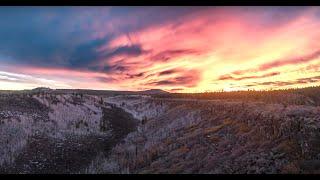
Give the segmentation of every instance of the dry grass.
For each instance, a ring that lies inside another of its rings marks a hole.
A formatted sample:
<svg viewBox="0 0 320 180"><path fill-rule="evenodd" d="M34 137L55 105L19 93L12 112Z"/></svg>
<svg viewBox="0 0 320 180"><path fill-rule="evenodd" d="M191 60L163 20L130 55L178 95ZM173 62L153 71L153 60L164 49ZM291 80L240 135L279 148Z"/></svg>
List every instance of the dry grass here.
<svg viewBox="0 0 320 180"><path fill-rule="evenodd" d="M300 153L299 146L296 140L285 140L281 142L276 148L278 150L285 153L290 156L296 157L300 157L301 154Z"/></svg>
<svg viewBox="0 0 320 180"><path fill-rule="evenodd" d="M232 124L234 121L230 119L227 119L223 120L222 124L208 128L204 130L204 134L206 135L213 134L217 132L223 128L227 126Z"/></svg>
<svg viewBox="0 0 320 180"><path fill-rule="evenodd" d="M294 161L292 162L291 162L287 164L282 167L281 173L286 174L297 174L301 171L300 170L299 166L298 161Z"/></svg>
<svg viewBox="0 0 320 180"><path fill-rule="evenodd" d="M248 133L250 131L250 127L245 123L239 122L241 123L236 124L238 125L238 128L239 134Z"/></svg>

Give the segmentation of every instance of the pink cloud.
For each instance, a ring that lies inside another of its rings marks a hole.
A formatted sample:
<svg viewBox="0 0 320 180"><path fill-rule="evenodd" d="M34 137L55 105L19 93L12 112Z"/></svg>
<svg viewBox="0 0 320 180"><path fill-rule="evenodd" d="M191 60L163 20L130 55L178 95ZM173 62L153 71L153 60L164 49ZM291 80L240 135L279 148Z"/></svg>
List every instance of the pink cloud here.
<svg viewBox="0 0 320 180"><path fill-rule="evenodd" d="M220 76L218 80L235 80L237 81L249 79L256 79L270 77L280 75L280 72L272 72L270 73L265 74L261 75L249 76L238 77L234 77L230 75L224 75Z"/></svg>

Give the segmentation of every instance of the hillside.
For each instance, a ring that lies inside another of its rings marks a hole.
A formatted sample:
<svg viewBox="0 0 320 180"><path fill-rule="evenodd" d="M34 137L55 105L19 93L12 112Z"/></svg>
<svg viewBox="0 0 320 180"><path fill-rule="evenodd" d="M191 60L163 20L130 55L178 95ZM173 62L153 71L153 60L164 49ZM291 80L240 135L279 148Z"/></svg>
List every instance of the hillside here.
<svg viewBox="0 0 320 180"><path fill-rule="evenodd" d="M39 89L35 92L27 91L0 91L0 173L196 173L255 174L266 173L270 174L279 173L320 173L320 122L319 87L310 88L291 90L255 92L231 92L200 94L136 94L121 92L85 90L57 90ZM151 92L163 93L162 91L152 90Z"/></svg>
<svg viewBox="0 0 320 180"><path fill-rule="evenodd" d="M86 96L82 97L68 94L64 95L56 95L52 94L36 95L15 94L7 95L1 94L0 101L0 173L21 173L26 174L41 173L77 173L85 169L98 154L108 153L110 149L129 133L135 129L136 121L131 115L118 108L111 106L99 101L98 97Z"/></svg>
<svg viewBox="0 0 320 180"><path fill-rule="evenodd" d="M187 100L183 101L172 100L172 101L148 98L110 97L109 101L114 103L131 113L143 122L138 126L139 131L130 133L122 144L116 146L109 157L104 160L100 157L97 163L106 168L96 172L96 166L91 167L91 172L101 173L223 173L319 173L320 167L320 136L319 132L320 120L320 107L300 105L285 106L281 104L269 104L258 102L245 103L234 101L227 102L222 100L204 101Z"/></svg>

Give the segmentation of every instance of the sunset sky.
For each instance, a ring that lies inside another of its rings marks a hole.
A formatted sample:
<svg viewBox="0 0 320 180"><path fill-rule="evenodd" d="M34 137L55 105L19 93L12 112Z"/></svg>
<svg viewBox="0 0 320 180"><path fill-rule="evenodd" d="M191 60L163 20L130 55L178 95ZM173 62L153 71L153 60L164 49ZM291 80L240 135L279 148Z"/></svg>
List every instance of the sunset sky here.
<svg viewBox="0 0 320 180"><path fill-rule="evenodd" d="M173 92L197 92L222 90L273 89L320 85L320 7L0 7L0 89L28 89L41 86L53 88L73 88L119 90L132 90L161 89Z"/></svg>

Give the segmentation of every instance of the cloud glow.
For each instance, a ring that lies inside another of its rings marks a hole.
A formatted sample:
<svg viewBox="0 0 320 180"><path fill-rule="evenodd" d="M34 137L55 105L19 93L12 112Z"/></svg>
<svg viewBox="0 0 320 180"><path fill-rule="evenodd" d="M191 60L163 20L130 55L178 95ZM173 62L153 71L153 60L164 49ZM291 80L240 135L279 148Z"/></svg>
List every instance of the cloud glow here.
<svg viewBox="0 0 320 180"><path fill-rule="evenodd" d="M0 44L0 83L1 89L25 89L40 86L47 86L53 88L78 88L128 90L140 90L154 88L159 88L174 92L197 92L223 90L266 89L276 89L320 85L320 49L319 45L320 35L320 7L199 7L195 8L177 7L114 7L45 8L38 7L21 12L18 8L1 7L1 15L12 15L0 24L0 35L4 39ZM165 15L160 17L160 12ZM32 22L26 21L33 18Z"/></svg>

